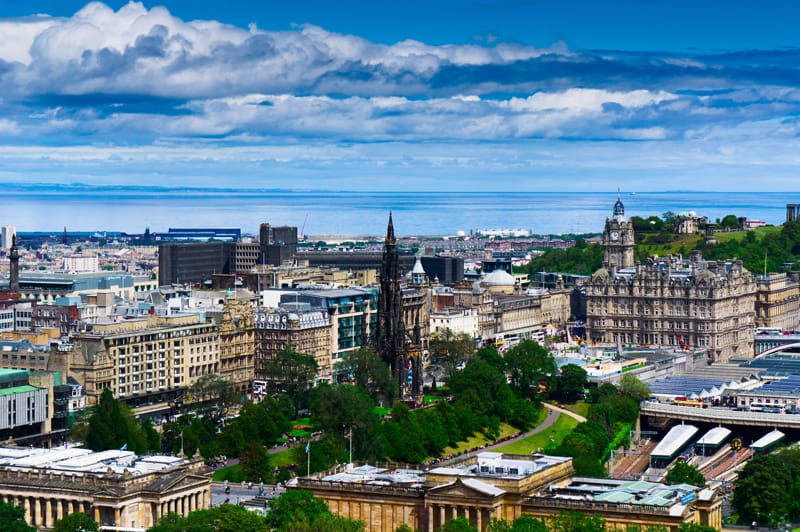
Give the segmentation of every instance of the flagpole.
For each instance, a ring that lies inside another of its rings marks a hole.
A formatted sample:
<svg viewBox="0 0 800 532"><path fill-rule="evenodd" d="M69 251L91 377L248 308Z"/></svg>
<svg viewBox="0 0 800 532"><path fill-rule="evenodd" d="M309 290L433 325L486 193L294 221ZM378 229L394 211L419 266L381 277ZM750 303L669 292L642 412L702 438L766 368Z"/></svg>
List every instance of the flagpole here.
<svg viewBox="0 0 800 532"><path fill-rule="evenodd" d="M310 476L310 439L306 446L307 458L307 476Z"/></svg>
<svg viewBox="0 0 800 532"><path fill-rule="evenodd" d="M349 440L349 462L352 466L353 461L352 458L352 451L353 439L352 426L350 427Z"/></svg>

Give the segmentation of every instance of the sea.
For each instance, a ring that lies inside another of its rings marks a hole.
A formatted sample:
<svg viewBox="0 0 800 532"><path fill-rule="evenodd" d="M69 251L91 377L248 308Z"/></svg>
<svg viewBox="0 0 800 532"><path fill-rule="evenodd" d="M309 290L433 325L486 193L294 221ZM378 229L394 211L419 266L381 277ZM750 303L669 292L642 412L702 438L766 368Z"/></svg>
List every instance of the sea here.
<svg viewBox="0 0 800 532"><path fill-rule="evenodd" d="M0 225L15 225L19 232L38 232L85 231L141 233L147 228L156 232L189 227L238 227L246 234L257 234L259 223L304 226L305 234L333 234L384 235L388 216L392 212L396 232L401 235L451 235L484 229L523 229L538 234L555 234L600 232L617 199L617 192L503 192L481 193L408 192L398 193L289 191L285 192L192 190L188 191L80 191L63 192L31 191L3 191ZM712 221L730 214L777 225L785 221L786 203L800 203L800 193L751 192L640 192L621 194L627 216L659 216L665 212L693 212Z"/></svg>

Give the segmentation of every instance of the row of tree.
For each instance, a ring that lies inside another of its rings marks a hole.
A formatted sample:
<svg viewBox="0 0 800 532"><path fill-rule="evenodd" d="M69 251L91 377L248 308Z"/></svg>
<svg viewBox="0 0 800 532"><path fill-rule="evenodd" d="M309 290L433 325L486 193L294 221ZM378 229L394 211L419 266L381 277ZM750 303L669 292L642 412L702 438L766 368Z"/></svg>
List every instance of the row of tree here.
<svg viewBox="0 0 800 532"><path fill-rule="evenodd" d="M739 473L733 497L733 505L741 521L745 523L757 522L764 525L771 525L789 520L794 521L800 518L800 445L796 444L785 448L774 454L761 455L751 459Z"/></svg>
<svg viewBox="0 0 800 532"><path fill-rule="evenodd" d="M545 449L553 455L573 457L573 465L580 476L606 476L603 464L617 435L624 435L630 423L635 422L639 412L639 402L650 395L648 388L632 375L624 375L618 387L606 382L592 391L589 398L590 406L587 416L587 421L579 424L556 447Z"/></svg>
<svg viewBox="0 0 800 532"><path fill-rule="evenodd" d="M704 258L712 260L726 260L734 257L742 260L745 268L754 273L759 273L764 271L773 272L783 271L785 265L800 261L800 222L784 222L780 231L765 234L750 230L742 236L714 244L698 242L697 246ZM603 258L603 247L599 244L588 244L582 240L577 240L574 247L566 249L550 249L540 256L533 259L524 269L529 275L541 271L556 271L590 275L600 268ZM665 244L672 241L672 234L665 232L660 240L651 235L641 243L658 244ZM637 259L645 258L650 253L643 249L636 252ZM652 217L638 222L646 224L659 218ZM685 255L692 249L682 248L677 251ZM730 221L730 214L722 221Z"/></svg>
<svg viewBox="0 0 800 532"><path fill-rule="evenodd" d="M575 511L563 511L548 519L538 519L527 515L523 515L512 521L492 519L486 528L487 532L604 532L618 529L614 527L609 528L602 517L593 514L589 515ZM469 523L466 518L458 518L447 522L438 532L479 532L477 528ZM643 526L637 525L630 525L625 528L625 532L668 532L669 530L666 526L660 525ZM676 532L715 532L714 527L690 523L682 523ZM409 528L399 527L396 532L412 532Z"/></svg>

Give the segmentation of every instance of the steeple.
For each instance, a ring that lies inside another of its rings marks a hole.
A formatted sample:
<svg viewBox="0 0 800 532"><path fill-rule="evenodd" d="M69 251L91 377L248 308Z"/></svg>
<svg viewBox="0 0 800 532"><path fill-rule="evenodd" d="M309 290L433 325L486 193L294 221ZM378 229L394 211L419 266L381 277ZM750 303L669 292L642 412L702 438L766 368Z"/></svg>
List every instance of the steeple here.
<svg viewBox="0 0 800 532"><path fill-rule="evenodd" d="M396 244L396 240L393 225L392 214L390 210L389 216L386 236L385 241L386 245L391 244L393 245Z"/></svg>
<svg viewBox="0 0 800 532"><path fill-rule="evenodd" d="M9 254L10 266L9 288L12 293L19 293L19 253L16 241L16 233L12 237L12 242Z"/></svg>
<svg viewBox="0 0 800 532"><path fill-rule="evenodd" d="M616 202L614 205L613 215L617 220L621 221L625 219L624 212L624 206L621 200L621 196L619 188L618 191L618 197Z"/></svg>
<svg viewBox="0 0 800 532"><path fill-rule="evenodd" d="M420 389L420 374L417 361L409 358L406 330L403 320L402 295L400 284L399 255L396 244L392 218L390 212L385 241L380 278L380 290L378 300L378 319L375 337L375 349L381 357L389 366L396 382L401 397L418 394ZM412 379L408 379L410 362L412 366Z"/></svg>

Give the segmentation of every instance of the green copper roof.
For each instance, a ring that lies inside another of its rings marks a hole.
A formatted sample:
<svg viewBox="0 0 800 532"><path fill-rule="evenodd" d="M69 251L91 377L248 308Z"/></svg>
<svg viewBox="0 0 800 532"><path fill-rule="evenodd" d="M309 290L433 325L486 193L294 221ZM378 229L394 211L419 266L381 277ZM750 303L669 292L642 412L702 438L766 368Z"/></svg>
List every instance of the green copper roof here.
<svg viewBox="0 0 800 532"><path fill-rule="evenodd" d="M15 394L27 392L39 390L40 389L33 386L27 385L22 386L12 387L9 388L0 389L0 396L3 396Z"/></svg>

